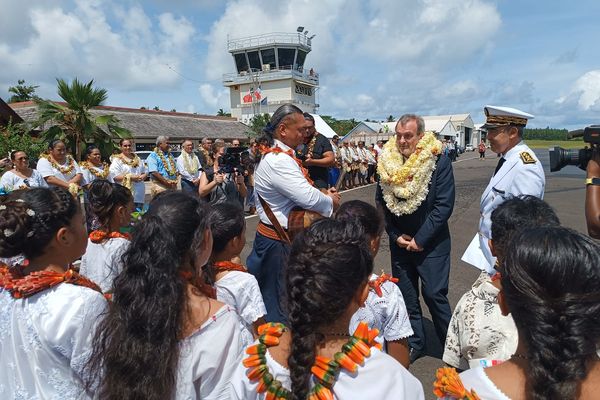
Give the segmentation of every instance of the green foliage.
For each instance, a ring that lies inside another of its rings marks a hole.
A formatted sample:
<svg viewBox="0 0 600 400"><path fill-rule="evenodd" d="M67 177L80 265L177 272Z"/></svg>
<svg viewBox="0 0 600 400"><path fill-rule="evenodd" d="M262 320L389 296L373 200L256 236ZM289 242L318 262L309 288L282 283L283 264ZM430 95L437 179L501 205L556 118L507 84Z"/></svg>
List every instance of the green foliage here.
<svg viewBox="0 0 600 400"><path fill-rule="evenodd" d="M160 111L160 108L158 106L154 106L153 110L158 111Z"/></svg>
<svg viewBox="0 0 600 400"><path fill-rule="evenodd" d="M231 117L231 113L227 113L221 108L220 108L217 113L216 115L218 116Z"/></svg>
<svg viewBox="0 0 600 400"><path fill-rule="evenodd" d="M568 130L564 129L558 129L552 128L546 127L548 128L535 128L531 129L527 128L524 129L524 140L567 140Z"/></svg>
<svg viewBox="0 0 600 400"><path fill-rule="evenodd" d="M264 128L270 120L270 116L267 112L263 114L258 114L253 117L250 122L250 126L251 132L248 131L249 137L256 137L262 134Z"/></svg>
<svg viewBox="0 0 600 400"><path fill-rule="evenodd" d="M389 115L386 120L386 122L394 122L394 118L393 115Z"/></svg>
<svg viewBox="0 0 600 400"><path fill-rule="evenodd" d="M25 80L18 79L18 85L9 87L8 90L9 92L15 94L8 99L8 103L22 102L27 101L33 100L39 98L35 93L35 90L40 86L25 85Z"/></svg>
<svg viewBox="0 0 600 400"><path fill-rule="evenodd" d="M32 137L29 133L29 129L26 124L15 124L9 123L7 127L0 127L0 159L10 156L9 153L16 150L25 151L32 160L38 159L40 154L46 149L46 144Z"/></svg>
<svg viewBox="0 0 600 400"><path fill-rule="evenodd" d="M347 120L338 120L330 116L326 116L322 115L321 118L341 137L345 135L353 129L358 123L354 118Z"/></svg>
<svg viewBox="0 0 600 400"><path fill-rule="evenodd" d="M132 138L131 132L119 126L119 121L114 115L107 115L93 116L89 110L100 105L107 99L107 90L94 88L92 80L86 84L80 83L76 77L70 85L62 79L57 79L59 96L66 102L66 107L48 100L40 99L35 100L38 107L38 120L35 126L51 125L42 134L42 138L48 142L54 139L62 139L79 161L86 145L90 143L96 144L104 157L108 157L116 148L115 139Z"/></svg>

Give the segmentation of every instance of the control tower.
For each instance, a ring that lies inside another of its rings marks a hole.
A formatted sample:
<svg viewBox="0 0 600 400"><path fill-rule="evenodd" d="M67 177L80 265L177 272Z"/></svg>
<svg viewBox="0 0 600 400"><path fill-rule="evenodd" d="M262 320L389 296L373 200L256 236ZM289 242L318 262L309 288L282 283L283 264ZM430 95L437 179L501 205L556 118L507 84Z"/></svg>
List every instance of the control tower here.
<svg viewBox="0 0 600 400"><path fill-rule="evenodd" d="M231 113L233 117L244 123L249 123L254 115L267 113L271 114L282 104L291 103L297 106L305 112L316 113L318 106L315 95L319 85L319 76L312 68L305 68L305 62L307 55L311 50L311 42L315 35L309 36L302 26L298 28L296 33L273 33L228 40L228 51L232 54L237 72L223 75L223 85L230 88L230 97Z"/></svg>

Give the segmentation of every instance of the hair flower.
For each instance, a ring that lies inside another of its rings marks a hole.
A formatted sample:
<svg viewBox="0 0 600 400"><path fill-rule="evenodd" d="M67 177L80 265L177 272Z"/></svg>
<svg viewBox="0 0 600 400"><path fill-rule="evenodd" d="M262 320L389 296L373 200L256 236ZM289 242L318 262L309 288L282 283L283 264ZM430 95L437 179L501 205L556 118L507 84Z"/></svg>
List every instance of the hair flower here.
<svg viewBox="0 0 600 400"><path fill-rule="evenodd" d="M35 216L35 211L34 211L31 209L27 209L26 212L26 214L32 217Z"/></svg>
<svg viewBox="0 0 600 400"><path fill-rule="evenodd" d="M6 205L0 205L0 211L5 210L7 209Z"/></svg>
<svg viewBox="0 0 600 400"><path fill-rule="evenodd" d="M15 232L15 231L8 228L7 228L5 229L4 229L3 233L5 237L8 237L12 236Z"/></svg>

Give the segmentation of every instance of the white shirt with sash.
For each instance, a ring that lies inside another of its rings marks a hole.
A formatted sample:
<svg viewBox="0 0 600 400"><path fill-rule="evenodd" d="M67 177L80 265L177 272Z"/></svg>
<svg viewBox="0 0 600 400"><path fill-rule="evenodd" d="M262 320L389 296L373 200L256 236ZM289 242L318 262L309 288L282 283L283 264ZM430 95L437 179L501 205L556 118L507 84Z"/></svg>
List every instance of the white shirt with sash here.
<svg viewBox="0 0 600 400"><path fill-rule="evenodd" d="M282 153L268 153L263 158L256 169L254 177L255 181L255 193L257 212L262 223L272 225L258 199L258 194L264 199L283 228L287 228L288 222L288 216L293 207L299 206L307 210L316 212L326 217L331 217L333 210L333 202L331 198L309 184L295 160L289 155ZM284 151L291 150L288 146L276 139L274 145L279 147Z"/></svg>
<svg viewBox="0 0 600 400"><path fill-rule="evenodd" d="M545 177L542 165L536 154L522 141L503 155L505 162L497 173L492 177L481 198L480 207L480 213L479 230L462 256L462 260L490 273L494 272L495 257L492 256L488 241L491 237L491 214L498 206L506 200L523 195L531 195L543 199L545 184Z"/></svg>

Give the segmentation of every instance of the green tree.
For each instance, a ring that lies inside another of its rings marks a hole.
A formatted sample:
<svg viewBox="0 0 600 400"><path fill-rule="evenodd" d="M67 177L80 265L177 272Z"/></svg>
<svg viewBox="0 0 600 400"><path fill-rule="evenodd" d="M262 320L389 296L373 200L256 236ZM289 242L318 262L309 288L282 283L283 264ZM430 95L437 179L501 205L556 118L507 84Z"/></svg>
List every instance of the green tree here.
<svg viewBox="0 0 600 400"><path fill-rule="evenodd" d="M393 115L389 115L387 118L386 122L394 122L394 118Z"/></svg>
<svg viewBox="0 0 600 400"><path fill-rule="evenodd" d="M157 111L161 111L160 110L159 106L155 106L153 109L153 110Z"/></svg>
<svg viewBox="0 0 600 400"><path fill-rule="evenodd" d="M16 150L25 151L32 160L38 159L40 154L45 150L46 144L31 136L29 127L24 123L16 124L10 123L5 127L0 127L0 158L4 158L11 152Z"/></svg>
<svg viewBox="0 0 600 400"><path fill-rule="evenodd" d="M18 85L9 87L8 91L14 94L8 99L8 103L21 102L33 100L39 98L35 93L35 90L40 86L25 85L25 80L18 79Z"/></svg>
<svg viewBox="0 0 600 400"><path fill-rule="evenodd" d="M227 113L221 108L220 108L217 113L216 115L218 116L231 117L231 113Z"/></svg>
<svg viewBox="0 0 600 400"><path fill-rule="evenodd" d="M40 99L35 100L38 106L38 121L35 123L39 126L52 125L41 134L45 141L50 141L57 138L62 139L73 152L77 160L81 160L81 155L87 143L93 143L98 146L102 154L106 157L110 155L116 147L114 141L115 139L128 138L132 136L130 131L119 126L119 121L114 115L101 115L95 116L90 113L91 109L102 104L107 98L107 90L93 87L93 80L84 85L76 77L70 85L62 79L57 79L58 95L66 102L66 106L48 100Z"/></svg>
<svg viewBox="0 0 600 400"><path fill-rule="evenodd" d="M253 117L250 122L250 127L252 132L250 132L251 136L255 136L253 137L260 136L262 133L264 128L270 120L270 116L267 112L263 114L258 114Z"/></svg>

